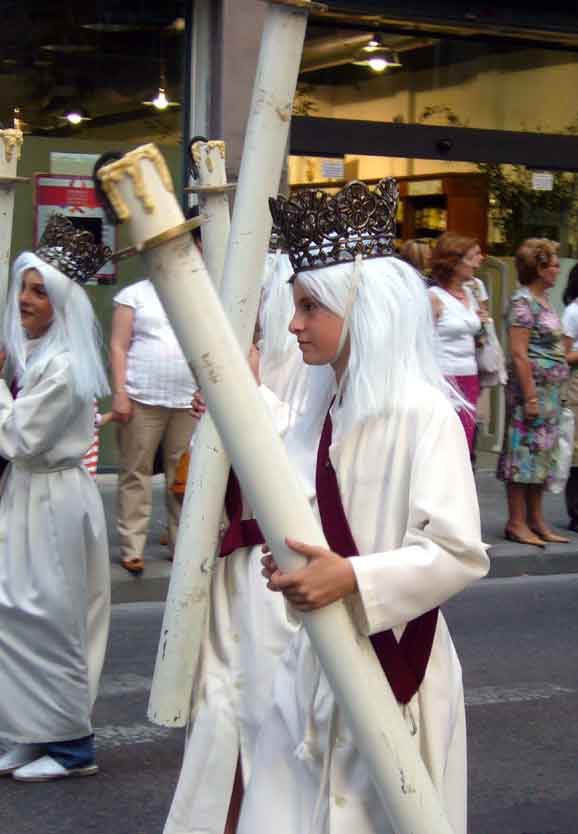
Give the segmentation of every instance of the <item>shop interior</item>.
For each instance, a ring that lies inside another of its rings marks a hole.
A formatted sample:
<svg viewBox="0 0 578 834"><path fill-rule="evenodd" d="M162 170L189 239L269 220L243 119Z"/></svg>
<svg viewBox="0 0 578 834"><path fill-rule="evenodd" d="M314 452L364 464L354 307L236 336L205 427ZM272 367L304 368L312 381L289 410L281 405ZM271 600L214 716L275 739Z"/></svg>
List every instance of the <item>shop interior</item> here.
<svg viewBox="0 0 578 834"><path fill-rule="evenodd" d="M578 33L566 19L552 23L553 9L530 21L531 12L505 20L506 9L489 9L484 17L456 7L453 19L404 19L404 9L390 4L385 18L381 2L328 2L328 12L315 11L310 17L294 109L296 120L331 126L325 153L322 139L311 149L291 146L287 174L288 190L314 187L333 190L352 178L372 183L387 175L399 180L398 241L418 237L431 241L448 228L477 238L489 256L483 269L496 321L513 284L512 257L518 243L528 236L546 236L560 241L563 271L555 298L559 304L566 273L578 257L578 152L578 105L573 104L578 83ZM19 173L33 179L17 193L13 246L15 252L32 244L35 174L49 172L86 173L82 160L111 149L123 150L152 140L162 147L178 189L187 184L188 173L183 166L187 45L190 4L174 0L161 4L152 0L109 1L83 3L33 1L8 5L0 35L0 120L4 127L19 125L26 135ZM340 121L353 137L378 124L413 138L405 153L403 143L374 142L372 152L360 152L341 132ZM92 293L106 334L116 286L97 287ZM138 277L138 262L126 262L116 278L120 284ZM434 146L417 154L414 141L437 130ZM491 439L499 430L494 417L487 428ZM66 163L54 161L58 153L68 155Z"/></svg>

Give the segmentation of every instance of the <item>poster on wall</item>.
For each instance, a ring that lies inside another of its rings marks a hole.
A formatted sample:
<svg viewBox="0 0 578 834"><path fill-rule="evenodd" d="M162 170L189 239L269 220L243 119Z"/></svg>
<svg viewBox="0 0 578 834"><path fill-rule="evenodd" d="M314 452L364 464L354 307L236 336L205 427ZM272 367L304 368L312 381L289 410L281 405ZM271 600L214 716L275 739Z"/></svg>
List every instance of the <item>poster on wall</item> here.
<svg viewBox="0 0 578 834"><path fill-rule="evenodd" d="M115 251L116 247L116 227L109 222L96 193L92 177L81 175L49 174L35 174L35 219L34 236L35 246L39 242L50 216L55 213L64 214L78 229L91 231L97 243L102 243ZM99 285L114 284L117 280L115 264L108 261L88 284Z"/></svg>

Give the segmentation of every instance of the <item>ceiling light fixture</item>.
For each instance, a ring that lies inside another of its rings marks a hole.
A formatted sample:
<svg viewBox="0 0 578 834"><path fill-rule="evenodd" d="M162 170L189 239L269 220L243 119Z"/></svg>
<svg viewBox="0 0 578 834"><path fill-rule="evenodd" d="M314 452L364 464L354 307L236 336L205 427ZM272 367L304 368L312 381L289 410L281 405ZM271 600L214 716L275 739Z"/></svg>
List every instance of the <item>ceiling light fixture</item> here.
<svg viewBox="0 0 578 834"><path fill-rule="evenodd" d="M167 95L166 77L163 50L162 33L161 33L159 45L159 55L160 75L158 91L153 99L141 102L147 106L151 106L161 112L174 107L180 107L180 103L176 101L171 101Z"/></svg>
<svg viewBox="0 0 578 834"><path fill-rule="evenodd" d="M91 118L83 107L71 106L63 115L59 116L60 119L75 127L80 126L83 122L91 120Z"/></svg>
<svg viewBox="0 0 578 834"><path fill-rule="evenodd" d="M376 35L356 54L352 62L354 65L368 67L374 72L379 73L384 71L389 68L398 68L402 66L397 53L385 45L381 37Z"/></svg>
<svg viewBox="0 0 578 834"><path fill-rule="evenodd" d="M167 96L165 87L163 86L164 82L164 78L161 78L161 82L158 89L157 93L153 99L141 102L147 106L151 106L160 111L168 110L169 108L180 107L180 103L175 101L171 101Z"/></svg>

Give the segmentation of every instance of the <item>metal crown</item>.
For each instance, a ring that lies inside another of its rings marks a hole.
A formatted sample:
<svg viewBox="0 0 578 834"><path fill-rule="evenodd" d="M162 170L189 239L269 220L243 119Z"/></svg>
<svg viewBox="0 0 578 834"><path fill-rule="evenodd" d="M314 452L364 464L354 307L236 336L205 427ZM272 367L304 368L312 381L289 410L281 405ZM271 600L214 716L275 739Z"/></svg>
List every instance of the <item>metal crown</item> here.
<svg viewBox="0 0 578 834"><path fill-rule="evenodd" d="M83 284L96 274L112 254L111 248L95 243L93 235L88 230L80 230L67 218L62 215L53 214L49 219L39 243L35 251L37 256L76 282Z"/></svg>
<svg viewBox="0 0 578 834"><path fill-rule="evenodd" d="M366 259L393 255L396 225L396 213L399 191L396 181L392 178L384 178L372 189L367 184L357 181L349 183L335 195L330 195L323 191L315 190L297 192L288 199L281 196L268 200L273 219L274 230L283 240L295 272L310 270L352 261L359 255Z"/></svg>

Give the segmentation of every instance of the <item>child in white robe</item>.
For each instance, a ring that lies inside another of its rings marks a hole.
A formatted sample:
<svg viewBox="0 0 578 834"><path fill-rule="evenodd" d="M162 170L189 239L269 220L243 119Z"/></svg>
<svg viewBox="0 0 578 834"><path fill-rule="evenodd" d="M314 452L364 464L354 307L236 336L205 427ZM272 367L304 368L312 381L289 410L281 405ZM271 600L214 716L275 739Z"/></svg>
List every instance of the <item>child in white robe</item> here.
<svg viewBox="0 0 578 834"><path fill-rule="evenodd" d="M94 399L110 392L101 359L98 327L88 296L74 280L86 280L100 268L108 253L101 247L88 244L85 231L78 242L73 224L58 218L50 221L37 255L26 251L16 259L5 325L6 366L18 392L14 397L5 379L0 380L0 454L11 462L2 482L0 512L0 739L12 745L0 758L0 775L11 775L19 781L47 781L72 776L88 776L97 772L91 712L95 701L106 648L110 616L110 587L107 530L101 499L95 482L82 463L94 435Z"/></svg>
<svg viewBox="0 0 578 834"><path fill-rule="evenodd" d="M478 504L465 439L435 356L430 306L422 281L412 268L387 254L392 248L395 217L394 185L382 182L374 194L358 182L334 198L319 197L317 215L313 198L303 210L303 229L296 220L297 199L293 196L289 220L281 197L274 208L274 218L287 244L294 269L295 314L291 326L311 371L306 413L286 439L291 457L299 467L305 489L315 509L328 504L321 492L328 472L334 478L333 504L342 507L351 542L338 552L287 539L290 547L310 560L305 568L283 575L270 554L262 561L270 590L283 594L296 610L310 611L345 598L360 632L368 636L394 636L399 640L414 629L412 621L426 625L420 671L409 691L390 669L390 657L378 655L408 725L408 745L415 738L455 834L466 834L466 734L461 668L444 619L435 608L488 571L488 560L481 540ZM267 834L274 805L274 834L394 834L393 828L303 628L298 631L276 674L272 707L261 728L237 834ZM321 519L328 541L331 532L326 513ZM346 207L356 204L357 214Z"/></svg>

